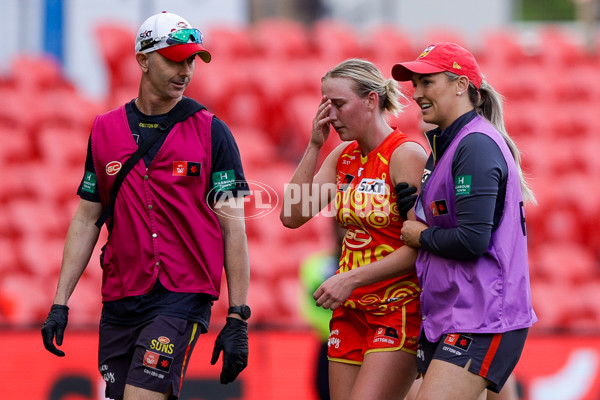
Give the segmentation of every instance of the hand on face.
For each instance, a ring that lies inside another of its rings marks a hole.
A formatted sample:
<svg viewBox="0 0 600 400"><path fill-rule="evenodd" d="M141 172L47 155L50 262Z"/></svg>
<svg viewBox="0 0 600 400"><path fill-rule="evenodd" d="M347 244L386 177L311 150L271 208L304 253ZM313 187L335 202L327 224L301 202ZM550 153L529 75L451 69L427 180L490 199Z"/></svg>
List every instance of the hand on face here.
<svg viewBox="0 0 600 400"><path fill-rule="evenodd" d="M325 142L329 136L331 126L330 121L329 113L332 106L331 101L325 96L323 96L320 103L318 108L317 113L313 121L312 133L311 138L311 143L317 146L321 147Z"/></svg>

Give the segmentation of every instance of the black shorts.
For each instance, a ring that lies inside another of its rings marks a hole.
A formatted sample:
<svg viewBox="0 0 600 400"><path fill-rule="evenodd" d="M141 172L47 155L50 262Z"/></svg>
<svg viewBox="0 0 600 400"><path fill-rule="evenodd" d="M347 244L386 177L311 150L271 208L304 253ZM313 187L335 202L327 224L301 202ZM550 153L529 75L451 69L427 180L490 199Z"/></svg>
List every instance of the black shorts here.
<svg viewBox="0 0 600 400"><path fill-rule="evenodd" d="M122 398L126 384L161 393L172 392L171 399L176 399L179 395L184 375L193 349L202 330L198 323L171 316L159 316L138 326L131 326L115 325L101 321L99 333L99 370L106 383L106 397L116 399Z"/></svg>
<svg viewBox="0 0 600 400"><path fill-rule="evenodd" d="M484 378L489 382L488 389L498 393L501 389L517 364L523 349L528 332L528 328L496 334L476 334L460 333L443 335L438 342L432 343L427 340L423 332L420 336L417 353L418 371L421 375L425 373L432 359L442 360L464 368L470 359L471 361L469 371Z"/></svg>

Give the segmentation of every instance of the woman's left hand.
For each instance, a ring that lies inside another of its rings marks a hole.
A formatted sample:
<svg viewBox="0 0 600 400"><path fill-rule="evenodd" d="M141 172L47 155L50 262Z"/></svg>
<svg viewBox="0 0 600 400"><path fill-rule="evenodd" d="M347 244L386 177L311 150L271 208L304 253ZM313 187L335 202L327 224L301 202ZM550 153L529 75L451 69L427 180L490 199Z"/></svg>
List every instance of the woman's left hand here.
<svg viewBox="0 0 600 400"><path fill-rule="evenodd" d="M334 310L342 304L350 295L354 289L350 279L351 275L349 270L348 272L335 274L322 283L314 293L313 296L316 301L316 305L328 309Z"/></svg>
<svg viewBox="0 0 600 400"><path fill-rule="evenodd" d="M419 241L420 235L422 231L428 228L427 224L417 221L408 220L403 222L400 239L404 241L405 244L414 248L421 248L421 245Z"/></svg>

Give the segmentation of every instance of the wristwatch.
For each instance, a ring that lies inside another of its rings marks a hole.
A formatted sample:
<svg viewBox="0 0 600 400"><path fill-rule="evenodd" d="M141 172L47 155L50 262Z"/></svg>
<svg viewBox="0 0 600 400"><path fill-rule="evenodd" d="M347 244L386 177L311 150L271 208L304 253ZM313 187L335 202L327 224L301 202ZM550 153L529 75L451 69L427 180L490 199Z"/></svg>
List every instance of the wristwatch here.
<svg viewBox="0 0 600 400"><path fill-rule="evenodd" d="M251 310L249 306L244 304L244 305L229 307L228 310L228 314L236 314L240 315L243 320L247 320L250 318L251 314Z"/></svg>

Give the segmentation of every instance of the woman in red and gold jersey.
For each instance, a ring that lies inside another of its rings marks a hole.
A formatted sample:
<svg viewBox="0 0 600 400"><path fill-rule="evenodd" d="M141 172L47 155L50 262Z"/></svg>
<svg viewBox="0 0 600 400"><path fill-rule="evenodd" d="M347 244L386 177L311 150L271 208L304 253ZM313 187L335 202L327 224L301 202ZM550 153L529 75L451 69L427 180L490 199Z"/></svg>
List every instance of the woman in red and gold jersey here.
<svg viewBox="0 0 600 400"><path fill-rule="evenodd" d="M386 112L396 113L402 109L400 99L405 99L393 79L384 79L380 71L369 61L350 58L328 72L322 79L322 98L314 121L310 142L287 188L280 218L287 228L298 228L316 215L334 199L337 222L347 230L337 273L314 292L317 305L334 310L331 321L328 351L331 399L335 400L404 398L416 377L416 344L420 326L419 287L414 268L416 251L404 245L400 238L401 225L408 216L398 208L394 188L400 181L419 187L427 156L423 148L386 122ZM326 157L317 172L317 166L322 148L329 136L332 126L343 142Z"/></svg>

